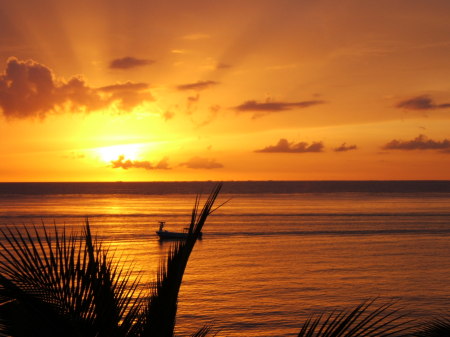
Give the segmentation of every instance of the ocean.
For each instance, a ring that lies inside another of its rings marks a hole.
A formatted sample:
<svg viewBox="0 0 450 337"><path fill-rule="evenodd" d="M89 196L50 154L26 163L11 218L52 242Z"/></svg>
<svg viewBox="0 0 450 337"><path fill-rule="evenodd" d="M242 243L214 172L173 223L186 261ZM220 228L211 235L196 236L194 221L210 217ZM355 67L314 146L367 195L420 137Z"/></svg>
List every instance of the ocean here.
<svg viewBox="0 0 450 337"><path fill-rule="evenodd" d="M399 300L396 305L406 310L408 317L423 319L447 312L450 299L450 181L368 181L353 182L331 181L303 182L250 181L246 182L225 182L216 204L226 203L211 215L204 228L203 239L198 242L190 258L179 297L177 332L181 335L192 333L207 323L220 330L219 336L295 336L303 322L312 314L337 309L351 308L365 300L378 297L380 301ZM161 182L139 183L116 182L112 183L0 183L0 226L4 229L15 225L29 227L43 223L80 231L87 217L94 232L115 254L124 268L132 268L134 277L141 275L140 285L145 288L155 277L160 262L171 244L159 241L155 233L159 221L166 221L167 229L181 230L189 221L196 194L202 193L205 199L215 182Z"/></svg>

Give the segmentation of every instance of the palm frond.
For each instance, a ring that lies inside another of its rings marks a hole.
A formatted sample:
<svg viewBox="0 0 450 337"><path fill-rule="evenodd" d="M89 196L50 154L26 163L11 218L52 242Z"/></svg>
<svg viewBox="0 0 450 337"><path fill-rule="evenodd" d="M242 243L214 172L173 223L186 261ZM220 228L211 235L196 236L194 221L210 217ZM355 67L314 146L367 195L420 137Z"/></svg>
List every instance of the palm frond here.
<svg viewBox="0 0 450 337"><path fill-rule="evenodd" d="M370 300L362 303L350 311L343 311L333 312L326 316L322 314L315 318L311 318L306 321L301 328L298 337L376 337L398 336L405 332L408 328L408 323L400 313L398 309L392 309L392 302L380 305L374 307L375 300Z"/></svg>
<svg viewBox="0 0 450 337"><path fill-rule="evenodd" d="M210 334L211 332L211 327L209 326L204 326L195 333L190 336L193 337L204 337Z"/></svg>
<svg viewBox="0 0 450 337"><path fill-rule="evenodd" d="M26 228L22 229L25 233L23 236L18 228L0 231L9 245L7 248L1 241L0 262L0 289L1 297L9 301L2 310L6 313L2 322L8 331L13 331L14 335L23 336L57 336L69 329L67 336L75 336L75 330L68 323L57 304L55 298L59 297L54 286L57 282L55 278L56 259L50 257L44 250L40 251L40 246L43 250L42 241L36 242ZM23 322L27 322L27 326L32 326L36 331L26 332Z"/></svg>
<svg viewBox="0 0 450 337"><path fill-rule="evenodd" d="M137 287L137 280L129 284L129 274L124 274L107 256L107 251L92 239L88 220L86 222L84 236L67 236L64 228L61 233L55 227L51 237L44 225L41 234L35 226L33 234L26 228L14 228L1 232L8 247L1 243L0 262L0 297L14 302L8 305L22 315L21 320L37 318L38 322L45 322L49 316L53 323L46 324L48 332L44 328L27 336L34 336L38 333L49 336L117 336L126 336L139 314L138 303L132 296ZM3 324L10 327L15 324L15 316ZM58 333L53 334L54 326L58 327Z"/></svg>
<svg viewBox="0 0 450 337"><path fill-rule="evenodd" d="M173 244L169 252L166 263L161 265L156 281L153 287L153 292L149 300L145 313L145 322L142 336L172 337L174 333L178 296L182 280L187 264L190 255L208 217L212 212L214 203L220 191L222 184L218 184L213 190L206 201L200 213L199 210L200 197L197 196L191 215L191 221L188 232L188 236L185 240L179 241ZM205 335L208 330L204 330Z"/></svg>
<svg viewBox="0 0 450 337"><path fill-rule="evenodd" d="M416 330L411 336L418 337L450 337L450 318L446 317L441 317L430 321L423 324L418 328Z"/></svg>

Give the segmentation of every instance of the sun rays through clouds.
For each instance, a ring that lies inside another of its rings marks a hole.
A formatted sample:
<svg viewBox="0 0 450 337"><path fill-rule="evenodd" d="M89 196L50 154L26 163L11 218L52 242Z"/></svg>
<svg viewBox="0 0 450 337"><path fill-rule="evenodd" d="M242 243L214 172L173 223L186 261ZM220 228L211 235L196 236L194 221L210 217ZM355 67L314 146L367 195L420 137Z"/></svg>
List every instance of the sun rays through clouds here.
<svg viewBox="0 0 450 337"><path fill-rule="evenodd" d="M440 0L400 2L394 6L389 3L349 2L343 11L333 3L258 1L209 3L203 0L190 4L177 0L165 3L135 2L7 1L0 1L0 172L7 181L38 180L134 180L273 179L277 180L328 179L450 179L447 141L450 137L450 89L448 85L450 74L450 23L444 14L450 11L450 4ZM146 143L138 153L115 151L106 159L95 149Z"/></svg>

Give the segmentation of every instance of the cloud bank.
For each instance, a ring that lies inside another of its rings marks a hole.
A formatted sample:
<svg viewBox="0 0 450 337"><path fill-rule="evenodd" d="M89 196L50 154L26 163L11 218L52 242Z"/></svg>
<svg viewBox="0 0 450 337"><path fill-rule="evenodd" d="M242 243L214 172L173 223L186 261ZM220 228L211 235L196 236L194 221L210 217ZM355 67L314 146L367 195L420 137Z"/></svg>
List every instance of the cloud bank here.
<svg viewBox="0 0 450 337"><path fill-rule="evenodd" d="M152 64L155 61L146 59L140 59L133 57L128 56L121 58L115 59L110 62L109 68L114 69L122 69L122 70L135 68Z"/></svg>
<svg viewBox="0 0 450 337"><path fill-rule="evenodd" d="M145 102L152 100L146 83L132 83L116 84L99 88L89 87L81 77L73 77L67 81L56 79L51 70L47 67L32 60L22 61L15 58L9 58L7 62L5 72L0 75L0 111L7 118L15 119L34 118L45 118L47 114L61 112L91 112L113 106L117 109L125 111L130 111Z"/></svg>
<svg viewBox="0 0 450 337"><path fill-rule="evenodd" d="M337 152L344 152L354 150L358 149L356 145L347 145L346 143L342 143L340 146L335 148L334 151Z"/></svg>
<svg viewBox="0 0 450 337"><path fill-rule="evenodd" d="M447 138L441 141L437 141L430 139L424 135L420 135L414 139L408 141L398 140L394 139L383 146L383 149L392 150L403 150L407 151L412 150L439 150L443 152L450 152L450 142Z"/></svg>
<svg viewBox="0 0 450 337"><path fill-rule="evenodd" d="M203 90L207 89L211 87L219 84L218 82L214 81L199 81L194 83L190 83L179 85L178 84L177 89L181 91L188 90L197 90L195 91Z"/></svg>
<svg viewBox="0 0 450 337"><path fill-rule="evenodd" d="M115 160L111 161L111 167L114 168L121 168L126 170L132 168L136 168L148 170L163 169L169 169L168 160L167 158L162 159L160 162L155 165L154 165L148 161L129 160L125 160L125 156L124 155L120 155L117 160Z"/></svg>
<svg viewBox="0 0 450 337"><path fill-rule="evenodd" d="M430 97L425 95L424 96L420 96L414 97L410 99L405 100L398 103L396 105L397 108L401 108L409 110L430 110L450 108L450 103L437 104L432 101L434 100Z"/></svg>
<svg viewBox="0 0 450 337"><path fill-rule="evenodd" d="M185 162L180 164L181 166L185 166L189 168L196 169L211 169L224 168L223 164L222 164L218 162L214 159L204 158L198 157L194 157Z"/></svg>
<svg viewBox="0 0 450 337"><path fill-rule="evenodd" d="M322 152L324 147L323 142L314 142L310 145L305 142L293 143L295 142L289 142L283 138L278 141L277 145L269 146L262 149L256 150L254 152L263 153L297 153L318 152Z"/></svg>
<svg viewBox="0 0 450 337"><path fill-rule="evenodd" d="M284 102L280 101L276 102L270 101L262 102L258 102L254 100L249 100L233 108L233 109L239 113L253 113L253 118L260 117L272 113L284 111L289 110L296 108L305 108L316 105L320 104L324 104L326 102L319 100L314 100L294 102Z"/></svg>

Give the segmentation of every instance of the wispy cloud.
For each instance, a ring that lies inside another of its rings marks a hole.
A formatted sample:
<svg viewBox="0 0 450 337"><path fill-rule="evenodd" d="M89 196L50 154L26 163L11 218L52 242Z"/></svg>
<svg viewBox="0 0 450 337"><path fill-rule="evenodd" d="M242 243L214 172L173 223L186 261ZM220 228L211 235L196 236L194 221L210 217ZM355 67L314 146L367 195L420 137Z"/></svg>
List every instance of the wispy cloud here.
<svg viewBox="0 0 450 337"><path fill-rule="evenodd" d="M189 50L183 49L175 49L171 50L171 53L176 54L185 54L189 53Z"/></svg>
<svg viewBox="0 0 450 337"><path fill-rule="evenodd" d="M121 58L115 59L111 61L109 67L112 69L129 69L144 66L149 65L155 62L154 60L145 59L141 59L129 56Z"/></svg>
<svg viewBox="0 0 450 337"><path fill-rule="evenodd" d="M233 108L239 113L253 113L253 118L260 117L272 113L295 109L296 108L305 108L320 104L324 104L325 102L321 100L313 100L293 102L274 101L258 102L254 100L249 100Z"/></svg>
<svg viewBox="0 0 450 337"><path fill-rule="evenodd" d="M177 89L181 91L188 90L197 90L195 91L203 90L207 89L211 87L219 84L218 82L214 81L197 81L199 82L183 84L177 86Z"/></svg>
<svg viewBox="0 0 450 337"><path fill-rule="evenodd" d="M163 117L165 121L171 120L175 115L175 113L171 110L167 110L162 114L162 118Z"/></svg>
<svg viewBox="0 0 450 337"><path fill-rule="evenodd" d="M196 95L192 96L188 96L187 99L188 104L195 104L199 102L200 100L200 95L198 92Z"/></svg>
<svg viewBox="0 0 450 337"><path fill-rule="evenodd" d="M203 127L213 122L216 118L221 108L220 105L211 105L208 110L209 112L208 117L207 115L206 119L199 123L196 123L196 126L199 127Z"/></svg>
<svg viewBox="0 0 450 337"><path fill-rule="evenodd" d="M86 155L84 153L80 153L73 151L68 154L64 155L63 154L63 158L70 159L82 159L86 158Z"/></svg>
<svg viewBox="0 0 450 337"><path fill-rule="evenodd" d="M346 143L342 143L340 146L335 148L334 151L337 152L344 152L354 150L358 149L356 145L347 145Z"/></svg>
<svg viewBox="0 0 450 337"><path fill-rule="evenodd" d="M426 95L422 95L424 96L419 96L404 100L396 104L396 107L399 108L410 110L430 110L450 108L450 103L446 103L438 104L435 103L432 98Z"/></svg>
<svg viewBox="0 0 450 337"><path fill-rule="evenodd" d="M200 99L200 94L197 92L195 95L191 96L187 96L186 101L186 109L185 113L188 115L193 115L197 110Z"/></svg>
<svg viewBox="0 0 450 337"><path fill-rule="evenodd" d="M297 153L318 152L322 152L324 147L323 142L314 142L310 144L306 142L299 142L297 143L293 142L289 142L287 139L281 138L276 145L271 145L259 150L255 150L255 152L264 153Z"/></svg>
<svg viewBox="0 0 450 337"><path fill-rule="evenodd" d="M99 88L98 90L105 93L108 93L111 100L119 103L119 108L122 110L130 110L144 102L148 102L153 100L152 96L148 90L149 86L145 83L141 83L125 82L127 83L116 84L103 87Z"/></svg>
<svg viewBox="0 0 450 337"><path fill-rule="evenodd" d="M135 83L129 82L122 84L116 84L99 88L90 87L81 77L73 77L67 81L55 78L53 72L48 67L31 60L23 61L9 57L4 74L0 74L0 110L6 118L45 118L47 114L61 112L90 112L106 108L113 105L122 111L129 111L147 101L152 101L152 97L148 91L148 85L144 83Z"/></svg>
<svg viewBox="0 0 450 337"><path fill-rule="evenodd" d="M224 168L223 164L222 164L218 162L214 159L198 157L192 157L186 162L180 164L181 166L185 166L189 168L196 169L213 169Z"/></svg>
<svg viewBox="0 0 450 337"><path fill-rule="evenodd" d="M216 67L217 70L226 69L228 69L232 67L230 64L220 62L220 63L217 64Z"/></svg>
<svg viewBox="0 0 450 337"><path fill-rule="evenodd" d="M406 141L394 139L383 146L383 149L390 150L403 150L407 151L412 150L439 150L443 152L450 152L450 142L447 138L441 141L432 140L422 134L412 140Z"/></svg>
<svg viewBox="0 0 450 337"><path fill-rule="evenodd" d="M114 168L121 168L126 170L132 168L136 168L148 170L163 169L169 169L168 161L168 157L163 159L155 165L148 161L129 160L125 160L125 156L124 155L120 155L117 160L115 160L111 161L111 167Z"/></svg>
<svg viewBox="0 0 450 337"><path fill-rule="evenodd" d="M140 91L148 89L149 85L145 83L126 82L124 83L119 83L112 85L101 87L98 89L106 92L110 92L131 91Z"/></svg>

